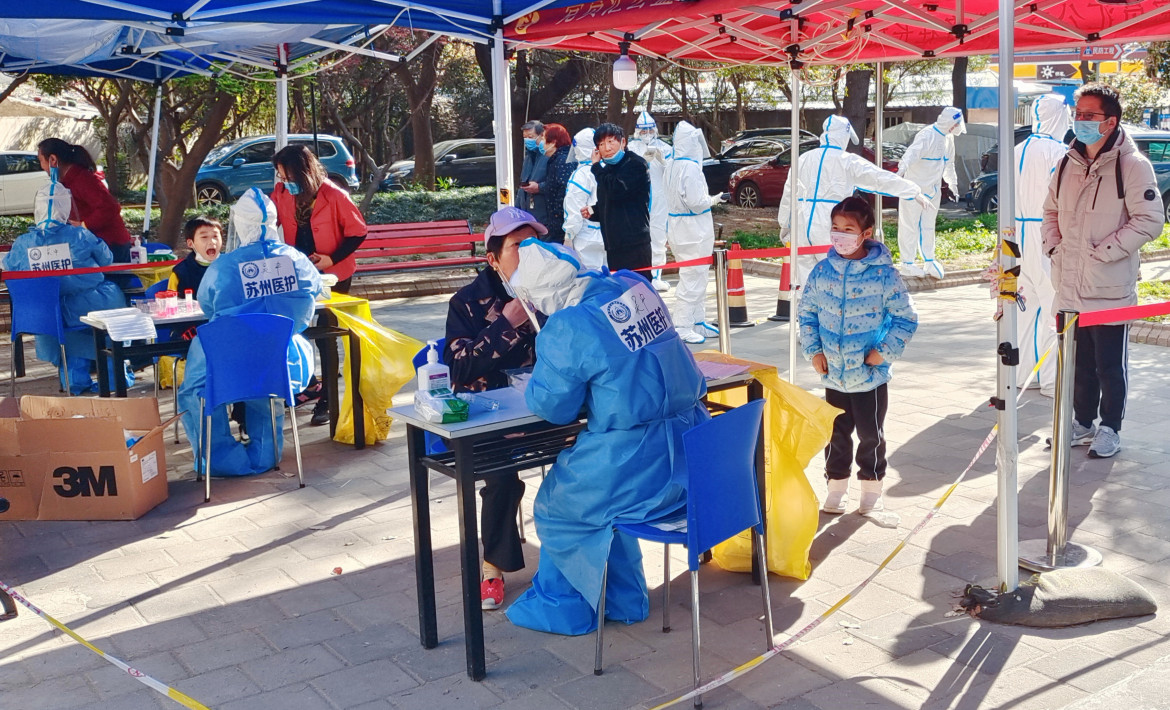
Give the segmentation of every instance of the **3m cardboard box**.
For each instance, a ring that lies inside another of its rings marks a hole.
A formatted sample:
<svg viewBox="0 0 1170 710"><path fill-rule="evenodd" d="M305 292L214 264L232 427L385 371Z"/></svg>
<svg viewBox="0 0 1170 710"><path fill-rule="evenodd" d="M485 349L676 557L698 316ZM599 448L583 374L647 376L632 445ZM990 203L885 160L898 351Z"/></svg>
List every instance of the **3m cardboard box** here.
<svg viewBox="0 0 1170 710"><path fill-rule="evenodd" d="M13 506L0 520L30 519L51 520L134 520L168 498L163 430L168 423L160 421L157 400L150 398L68 398L27 396L20 399L18 418L0 418L0 470L19 471L25 491L19 504L6 494ZM125 430L140 439L127 449ZM11 403L0 402L0 417L11 410ZM35 505L35 515L28 514Z"/></svg>

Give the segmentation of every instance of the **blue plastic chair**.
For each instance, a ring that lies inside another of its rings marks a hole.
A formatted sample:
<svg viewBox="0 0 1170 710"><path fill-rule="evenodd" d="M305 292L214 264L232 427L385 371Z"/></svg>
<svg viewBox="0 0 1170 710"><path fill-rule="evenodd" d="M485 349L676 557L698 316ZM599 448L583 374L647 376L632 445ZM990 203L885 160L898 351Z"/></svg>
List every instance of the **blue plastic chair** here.
<svg viewBox="0 0 1170 710"><path fill-rule="evenodd" d="M13 344L11 370L11 395L16 396L16 369L15 364L17 342L21 335L44 335L56 337L60 345L61 363L58 372L62 387L66 394L70 392L65 344L66 333L86 330L87 326L66 327L64 323L60 298L60 277L40 277L24 279L13 279L7 281L11 301L12 319L11 339Z"/></svg>
<svg viewBox="0 0 1170 710"><path fill-rule="evenodd" d="M669 631L669 544L686 545L691 581L692 642L694 680L696 689L700 686L700 650L698 572L700 556L711 548L749 528L753 528L757 539L758 564L765 578L761 582L768 650L774 647L770 597L766 576L766 561L763 520L757 485L755 461L763 414L764 399L752 401L694 427L683 434L688 490L685 527L678 530L662 530L650 524L616 524L615 530L640 539L666 544L663 619L663 631ZM607 565L603 573L602 592L598 610L599 622L596 637L595 674L601 675ZM694 707L702 707L701 696L695 696Z"/></svg>
<svg viewBox="0 0 1170 710"><path fill-rule="evenodd" d="M221 316L199 327L197 331L206 359L206 381L204 394L200 399L200 439L204 444L204 472L211 472L211 413L215 408L246 400L268 398L274 445L278 437L273 399L283 400L291 422L300 488L305 487L298 430L292 408L295 402L288 370L288 351L294 327L293 320L284 316L262 313ZM205 502L210 501L210 475L205 475ZM273 465L279 467L280 459L276 458Z"/></svg>

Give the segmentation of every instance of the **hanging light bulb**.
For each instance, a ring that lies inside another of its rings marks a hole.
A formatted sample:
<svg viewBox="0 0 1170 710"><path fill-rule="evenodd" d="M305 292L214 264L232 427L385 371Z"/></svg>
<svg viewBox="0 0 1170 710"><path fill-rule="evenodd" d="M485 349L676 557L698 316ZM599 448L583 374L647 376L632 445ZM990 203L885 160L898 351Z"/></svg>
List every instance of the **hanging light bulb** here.
<svg viewBox="0 0 1170 710"><path fill-rule="evenodd" d="M613 66L613 84L618 90L628 91L636 88L638 81L637 67L636 63L628 54L629 42L621 42L621 54Z"/></svg>

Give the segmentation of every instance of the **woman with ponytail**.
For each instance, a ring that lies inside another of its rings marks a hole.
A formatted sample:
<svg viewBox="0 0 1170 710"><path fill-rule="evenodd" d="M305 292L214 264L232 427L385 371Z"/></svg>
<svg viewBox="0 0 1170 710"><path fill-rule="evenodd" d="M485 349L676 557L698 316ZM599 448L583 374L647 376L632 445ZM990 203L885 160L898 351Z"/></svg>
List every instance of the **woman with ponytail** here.
<svg viewBox="0 0 1170 710"><path fill-rule="evenodd" d="M73 206L70 222L79 226L83 225L108 245L116 263L128 263L132 239L121 216L121 206L96 173L96 164L86 149L79 145L74 145L58 138L48 138L38 143L38 155L42 169L49 173L52 181L58 182L72 193Z"/></svg>

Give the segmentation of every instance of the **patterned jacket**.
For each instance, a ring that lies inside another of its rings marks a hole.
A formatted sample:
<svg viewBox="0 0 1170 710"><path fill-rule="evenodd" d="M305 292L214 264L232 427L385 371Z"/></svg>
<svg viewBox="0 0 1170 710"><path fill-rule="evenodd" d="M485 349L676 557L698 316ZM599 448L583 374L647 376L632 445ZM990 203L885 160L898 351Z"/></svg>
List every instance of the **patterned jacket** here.
<svg viewBox="0 0 1170 710"><path fill-rule="evenodd" d="M799 320L801 345L806 360L823 351L828 363L828 374L821 377L824 386L841 392L863 392L872 390L889 381L891 361L899 357L917 328L918 320L912 301L885 246L875 241L865 241L869 254L860 260L845 259L832 250L813 269L799 301ZM885 360L876 366L865 365L866 354L875 348Z"/></svg>
<svg viewBox="0 0 1170 710"><path fill-rule="evenodd" d="M535 363L535 331L527 321L515 329L502 314L503 307L512 299L504 289L501 279L492 268L484 268L473 282L462 288L450 299L446 327L446 342L443 357L451 372L452 385L455 391L482 391L508 386L508 379L503 370L530 366Z"/></svg>

